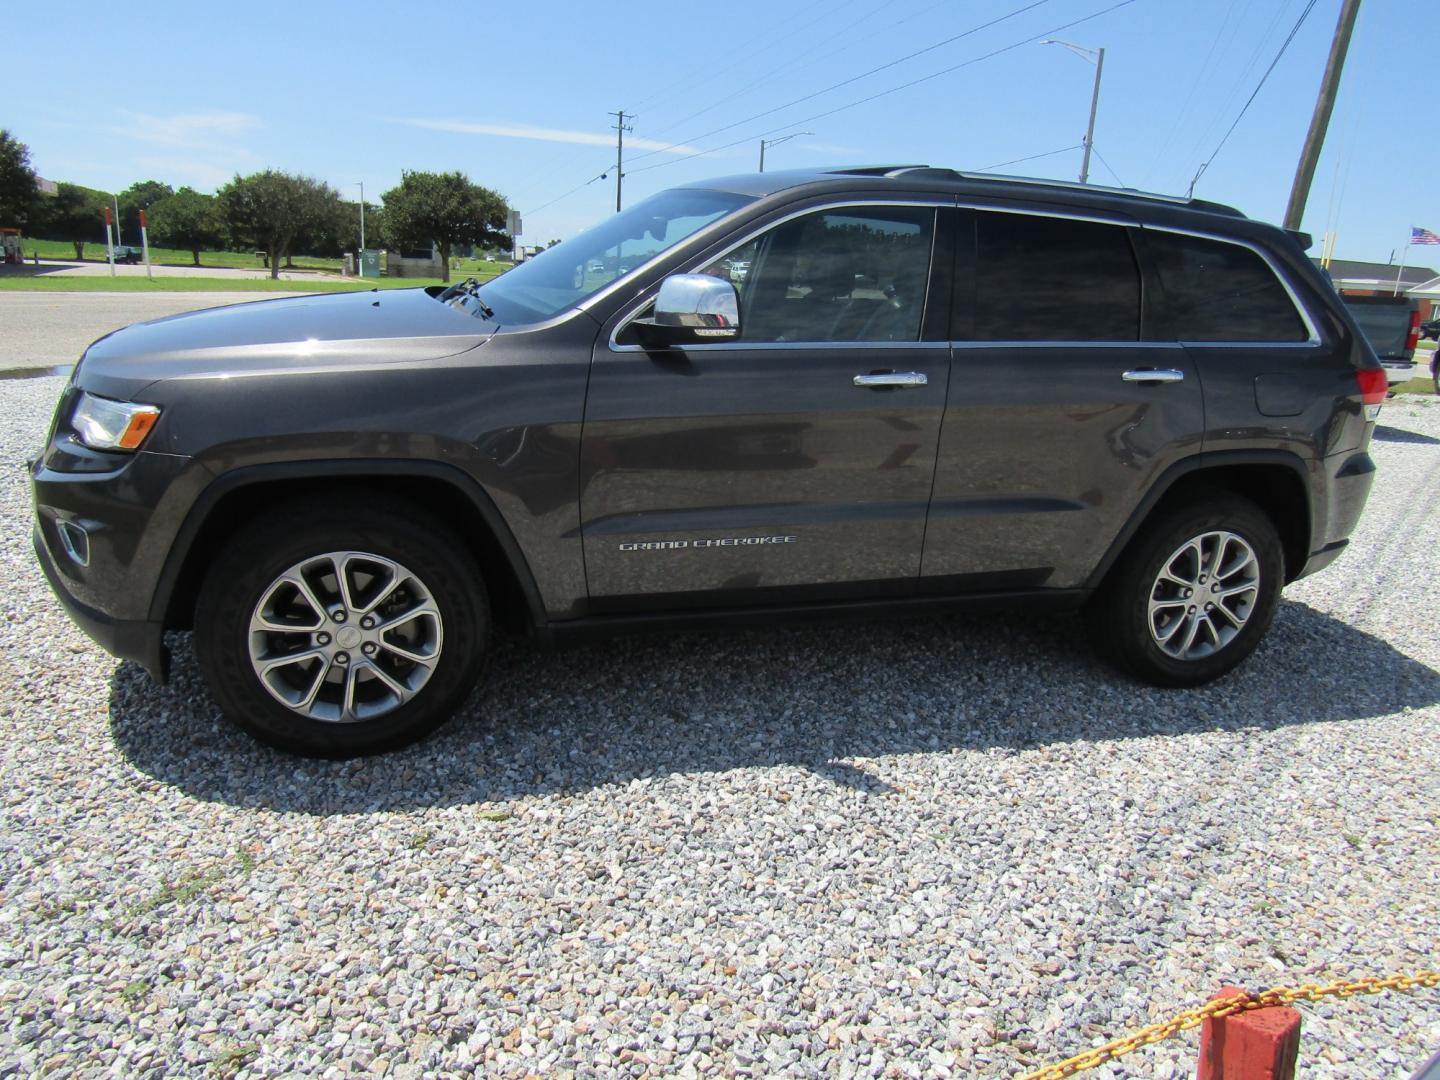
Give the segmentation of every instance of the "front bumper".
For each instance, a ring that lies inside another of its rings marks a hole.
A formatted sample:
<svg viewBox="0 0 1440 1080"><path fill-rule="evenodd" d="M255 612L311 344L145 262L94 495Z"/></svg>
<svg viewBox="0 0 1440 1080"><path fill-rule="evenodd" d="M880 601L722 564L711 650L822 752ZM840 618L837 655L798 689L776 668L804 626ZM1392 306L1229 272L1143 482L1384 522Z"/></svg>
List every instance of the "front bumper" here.
<svg viewBox="0 0 1440 1080"><path fill-rule="evenodd" d="M54 558L38 523L33 528L33 539L38 561L54 593L73 622L93 640L112 655L137 662L157 681L163 683L168 677L169 655L163 644L163 626L160 622L119 620L81 603L72 596L56 569Z"/></svg>

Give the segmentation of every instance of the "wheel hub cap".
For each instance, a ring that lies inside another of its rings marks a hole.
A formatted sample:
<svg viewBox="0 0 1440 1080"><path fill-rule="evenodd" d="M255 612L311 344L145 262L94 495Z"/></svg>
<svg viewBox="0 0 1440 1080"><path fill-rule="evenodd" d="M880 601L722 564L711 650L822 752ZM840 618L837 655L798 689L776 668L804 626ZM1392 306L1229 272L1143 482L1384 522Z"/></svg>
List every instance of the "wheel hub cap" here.
<svg viewBox="0 0 1440 1080"><path fill-rule="evenodd" d="M1237 534L1219 530L1198 535L1176 549L1163 565L1152 586L1148 606L1148 625L1153 640L1163 652L1175 659L1190 661L1212 656L1234 640L1251 617L1259 595L1260 565L1249 543Z"/></svg>
<svg viewBox="0 0 1440 1080"><path fill-rule="evenodd" d="M285 570L263 591L251 617L248 639L250 661L256 676L275 699L298 714L325 722L350 723L377 719L408 701L426 685L440 656L443 640L442 620L431 590L412 571L392 560L364 552L336 551L314 556Z"/></svg>

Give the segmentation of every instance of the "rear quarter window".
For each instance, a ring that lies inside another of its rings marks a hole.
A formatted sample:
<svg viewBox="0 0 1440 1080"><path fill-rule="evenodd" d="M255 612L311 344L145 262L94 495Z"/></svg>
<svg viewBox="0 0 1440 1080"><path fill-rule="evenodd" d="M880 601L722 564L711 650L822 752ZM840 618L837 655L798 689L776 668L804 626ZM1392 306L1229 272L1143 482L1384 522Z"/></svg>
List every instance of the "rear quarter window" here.
<svg viewBox="0 0 1440 1080"><path fill-rule="evenodd" d="M1290 296L1266 261L1248 247L1200 237L1149 230L1145 232L1146 250L1164 291L1162 302L1177 340L1199 342L1304 342L1310 336Z"/></svg>

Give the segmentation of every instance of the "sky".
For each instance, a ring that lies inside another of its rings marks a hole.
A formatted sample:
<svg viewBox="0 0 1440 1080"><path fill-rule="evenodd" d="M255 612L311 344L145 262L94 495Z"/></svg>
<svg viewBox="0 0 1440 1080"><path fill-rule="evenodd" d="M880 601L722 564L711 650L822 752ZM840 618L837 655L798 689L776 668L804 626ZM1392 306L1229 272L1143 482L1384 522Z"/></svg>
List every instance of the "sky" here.
<svg viewBox="0 0 1440 1080"><path fill-rule="evenodd" d="M766 150L766 169L886 163L986 169L1065 179L1077 177L1095 67L1087 58L1041 39L1053 37L1105 53L1091 181L1182 195L1207 159L1194 193L1273 222L1282 218L1342 0L731 0L719 5L656 0L439 5L384 4L367 0L198 4L152 0L144 6L81 4L60 34L52 5L12 3L5 12L6 74L0 94L0 124L28 145L40 175L112 191L149 178L211 192L235 175L272 167L325 179L347 197L374 201L408 169L463 171L522 211L525 244L566 238L615 210L615 110L627 112L625 204L675 184L756 170L760 139L795 136ZM1303 226L1317 238L1334 229L1337 257L1440 265L1440 248L1404 246L1411 225L1440 232L1440 195L1424 136L1433 126L1435 64L1423 59L1435 0L1364 0ZM1218 146L1308 4L1311 12L1227 142Z"/></svg>

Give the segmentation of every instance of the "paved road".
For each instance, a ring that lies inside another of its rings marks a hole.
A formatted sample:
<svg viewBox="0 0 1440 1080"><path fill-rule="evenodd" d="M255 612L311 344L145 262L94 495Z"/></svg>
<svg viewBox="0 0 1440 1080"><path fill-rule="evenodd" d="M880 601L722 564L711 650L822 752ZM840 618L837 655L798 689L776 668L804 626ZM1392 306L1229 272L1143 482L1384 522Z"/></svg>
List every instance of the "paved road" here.
<svg viewBox="0 0 1440 1080"><path fill-rule="evenodd" d="M118 293L0 293L0 369L41 368L74 362L92 341L120 327L181 312L239 302L248 302L295 294L240 292L146 294Z"/></svg>

